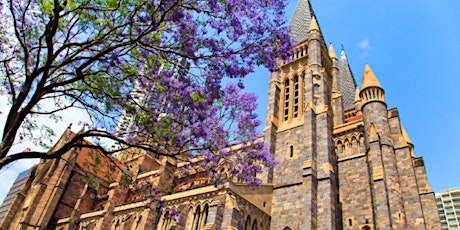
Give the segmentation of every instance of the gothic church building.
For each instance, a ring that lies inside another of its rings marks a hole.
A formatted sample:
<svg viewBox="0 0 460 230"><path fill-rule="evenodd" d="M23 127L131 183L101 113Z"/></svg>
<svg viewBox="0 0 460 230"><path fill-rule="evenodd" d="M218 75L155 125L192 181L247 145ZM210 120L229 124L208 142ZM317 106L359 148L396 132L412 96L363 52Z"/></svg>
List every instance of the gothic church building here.
<svg viewBox="0 0 460 230"><path fill-rule="evenodd" d="M292 38L298 42L291 59L280 62L281 72L271 73L269 85L266 126L262 138L271 144L270 150L279 163L276 167L260 176L264 183L260 188L255 189L232 181L223 189L218 189L208 183L208 174L198 169L186 176L180 174L185 163L163 157L154 157L144 154L134 154L130 157L137 162L133 175L139 185L146 181L159 188L170 186L170 194L160 194L165 207L161 209L145 200L141 186L126 186L116 178L108 179L101 174L113 169L106 167L97 172L91 172L84 163L89 153L84 149L76 149L64 155L63 159L43 160L32 171L29 180L11 203L0 224L0 229L129 229L161 229L208 230L215 229L242 230L351 229L355 230L386 229L441 229L434 194L428 182L423 159L415 155L413 145L400 121L398 109L387 109L384 90L370 66L365 66L360 89L356 83L343 50L338 57L333 47L326 44L309 0L299 0L290 24ZM68 129L56 146L62 145L72 134ZM92 173L95 179L88 181L87 173ZM223 166L221 173L226 173Z"/></svg>

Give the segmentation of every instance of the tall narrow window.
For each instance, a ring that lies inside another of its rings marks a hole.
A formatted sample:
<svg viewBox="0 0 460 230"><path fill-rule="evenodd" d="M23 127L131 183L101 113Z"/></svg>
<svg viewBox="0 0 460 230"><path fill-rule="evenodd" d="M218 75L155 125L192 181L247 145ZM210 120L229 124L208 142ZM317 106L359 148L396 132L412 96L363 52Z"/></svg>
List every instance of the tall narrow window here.
<svg viewBox="0 0 460 230"><path fill-rule="evenodd" d="M164 216L164 218L162 226L162 228L160 229L165 230L169 230L169 229L171 226L172 219L169 213L170 212L166 212Z"/></svg>
<svg viewBox="0 0 460 230"><path fill-rule="evenodd" d="M135 228L133 229L138 230L142 219L142 216L138 216L136 223L135 221L136 225L135 223Z"/></svg>
<svg viewBox="0 0 460 230"><path fill-rule="evenodd" d="M280 93L281 91L279 87L278 86L274 86L276 87L275 92L275 101L274 108L275 112L274 113L274 117L279 118L279 111L280 113L279 109Z"/></svg>
<svg viewBox="0 0 460 230"><path fill-rule="evenodd" d="M294 157L294 148L291 144L290 149L290 156L291 158Z"/></svg>
<svg viewBox="0 0 460 230"><path fill-rule="evenodd" d="M251 222L250 216L247 216L244 227L244 230L250 230Z"/></svg>
<svg viewBox="0 0 460 230"><path fill-rule="evenodd" d="M207 222L209 208L210 207L206 204L203 209L202 211L200 206L199 206L196 208L195 213L193 219L192 226L192 230L199 230L203 229Z"/></svg>
<svg viewBox="0 0 460 230"><path fill-rule="evenodd" d="M117 219L114 225L113 229L115 230L119 230L120 228L120 219Z"/></svg>
<svg viewBox="0 0 460 230"><path fill-rule="evenodd" d="M200 228L200 222L201 214L201 210L200 206L198 206L195 211L195 213L193 221L192 230L199 230Z"/></svg>
<svg viewBox="0 0 460 230"><path fill-rule="evenodd" d="M209 206L206 204L202 213L202 216L200 222L201 222L200 225L200 229L204 228L205 224L206 225L208 214Z"/></svg>
<svg viewBox="0 0 460 230"><path fill-rule="evenodd" d="M299 79L297 75L294 79L294 108L293 113L294 111L294 117L298 117L299 101Z"/></svg>
<svg viewBox="0 0 460 230"><path fill-rule="evenodd" d="M289 80L286 80L285 83L285 90L284 107L284 120L286 121L288 120L289 112L289 102L290 84Z"/></svg>

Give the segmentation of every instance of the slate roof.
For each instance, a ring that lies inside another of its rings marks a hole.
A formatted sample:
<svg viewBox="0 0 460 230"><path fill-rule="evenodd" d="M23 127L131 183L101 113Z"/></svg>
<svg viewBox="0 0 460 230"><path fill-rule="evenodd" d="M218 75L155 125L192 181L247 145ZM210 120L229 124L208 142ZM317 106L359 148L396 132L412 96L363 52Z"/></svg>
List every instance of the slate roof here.
<svg viewBox="0 0 460 230"><path fill-rule="evenodd" d="M297 42L303 41L303 40L307 39L309 27L311 22L311 18L315 15L312 8L309 0L299 0L289 23L290 33L291 38Z"/></svg>
<svg viewBox="0 0 460 230"><path fill-rule="evenodd" d="M343 97L343 102L344 110L348 110L349 109L354 108L355 95L356 91L357 84L349 65L348 60L347 58L344 50L342 50L339 65L339 75L338 77L340 85L339 89L342 93Z"/></svg>
<svg viewBox="0 0 460 230"><path fill-rule="evenodd" d="M289 25L290 33L291 38L296 42L300 42L308 38L308 33L312 18L314 15L316 19L317 18L314 12L311 4L309 0L299 0L290 21ZM342 49L339 66L339 76L340 90L343 96L344 108L346 110L354 108L355 93L357 85L350 68L344 51ZM322 43L326 48L324 38L321 34L322 38Z"/></svg>

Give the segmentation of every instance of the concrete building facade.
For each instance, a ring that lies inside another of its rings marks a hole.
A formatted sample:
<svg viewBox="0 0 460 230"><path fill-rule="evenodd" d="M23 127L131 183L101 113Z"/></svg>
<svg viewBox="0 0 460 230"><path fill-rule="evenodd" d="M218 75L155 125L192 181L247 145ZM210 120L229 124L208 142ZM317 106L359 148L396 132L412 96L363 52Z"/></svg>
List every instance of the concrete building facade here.
<svg viewBox="0 0 460 230"><path fill-rule="evenodd" d="M443 230L447 230L460 229L460 188L453 188L451 189L444 190L435 194L436 200L437 205L440 218L442 227Z"/></svg>
<svg viewBox="0 0 460 230"><path fill-rule="evenodd" d="M20 208L0 225L1 229L182 229L191 230L206 229L269 229L278 230L301 229L352 229L357 230L382 229L441 229L434 193L428 183L423 158L415 156L414 147L401 123L397 109L388 109L385 100L385 91L369 65L365 66L360 90L358 88L343 50L339 59L332 45L327 46L309 0L299 0L290 25L292 36L298 43L294 48L290 60L280 60L280 72L271 73L269 85L266 127L262 138L270 144L270 150L280 164L260 176L264 183L260 188L255 189L232 180L226 187L218 189L209 184L209 173L196 167L187 170L190 174L182 174L187 164L163 157L153 157L143 153L134 153L129 156L135 166L132 172L132 177L137 185L127 184L120 178L107 178L86 168L74 154L83 154L77 150L64 156L65 160L43 160L33 174L31 185L24 190L26 197ZM162 208L149 201L148 196L153 196L162 201ZM62 143L72 135L67 131L61 139ZM147 194L153 187L157 191L170 191ZM227 174L224 166L218 173Z"/></svg>
<svg viewBox="0 0 460 230"><path fill-rule="evenodd" d="M10 189L1 206L0 207L0 223L6 218L9 211L11 210L15 210L18 208L16 204L20 203L25 194L20 193L27 184L27 182L31 174L32 170L32 168L31 168L20 173L14 182Z"/></svg>

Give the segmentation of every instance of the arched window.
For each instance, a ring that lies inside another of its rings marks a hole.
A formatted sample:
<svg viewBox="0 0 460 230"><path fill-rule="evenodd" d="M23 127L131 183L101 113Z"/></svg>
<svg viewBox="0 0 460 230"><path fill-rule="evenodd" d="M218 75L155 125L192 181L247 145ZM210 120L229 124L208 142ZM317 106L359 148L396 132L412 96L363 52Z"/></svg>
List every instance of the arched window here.
<svg viewBox="0 0 460 230"><path fill-rule="evenodd" d="M345 139L344 144L344 153L348 154L350 150L350 143L348 139Z"/></svg>
<svg viewBox="0 0 460 230"><path fill-rule="evenodd" d="M250 216L248 215L245 222L244 229L245 230L250 230L251 222Z"/></svg>
<svg viewBox="0 0 460 230"><path fill-rule="evenodd" d="M142 215L139 215L136 222L135 223L135 228L134 229L138 230L142 219Z"/></svg>
<svg viewBox="0 0 460 230"><path fill-rule="evenodd" d="M359 153L359 143L356 137L352 137L352 141L351 142L352 150L351 150L353 154L355 154Z"/></svg>
<svg viewBox="0 0 460 230"><path fill-rule="evenodd" d="M297 75L294 79L294 107L293 111L295 119L299 114L299 78Z"/></svg>
<svg viewBox="0 0 460 230"><path fill-rule="evenodd" d="M282 230L293 230L289 227L286 227Z"/></svg>
<svg viewBox="0 0 460 230"><path fill-rule="evenodd" d="M204 228L205 224L206 226L207 221L209 206L206 204L204 208L201 217L202 215L200 222L201 222L200 225L200 229L203 228Z"/></svg>
<svg viewBox="0 0 460 230"><path fill-rule="evenodd" d="M284 96L285 94L284 101L284 120L287 121L289 116L289 105L290 83L288 79L287 79L284 84L285 88Z"/></svg>
<svg viewBox="0 0 460 230"><path fill-rule="evenodd" d="M200 228L200 222L201 214L201 210L200 206L198 206L195 211L194 217L193 220L192 230L199 230Z"/></svg>
<svg viewBox="0 0 460 230"><path fill-rule="evenodd" d="M199 230L203 229L207 222L209 206L206 204L203 209L202 211L200 206L199 206L196 208L195 213L193 219L192 226L192 230Z"/></svg>
<svg viewBox="0 0 460 230"><path fill-rule="evenodd" d="M365 151L365 147L364 142L365 142L364 137L362 134L359 136L359 150L360 152L364 152Z"/></svg>
<svg viewBox="0 0 460 230"><path fill-rule="evenodd" d="M169 212L166 212L163 218L163 222L161 230L169 230L170 226L171 228L172 221L172 217L171 217Z"/></svg>
<svg viewBox="0 0 460 230"><path fill-rule="evenodd" d="M343 153L343 145L341 141L338 141L337 144L337 150L338 152L336 153Z"/></svg>
<svg viewBox="0 0 460 230"><path fill-rule="evenodd" d="M254 219L251 230L257 230L257 221L258 220Z"/></svg>
<svg viewBox="0 0 460 230"><path fill-rule="evenodd" d="M366 225L367 226L362 227L361 230L371 230L371 228L370 227Z"/></svg>
<svg viewBox="0 0 460 230"><path fill-rule="evenodd" d="M116 219L115 223L114 224L112 229L115 230L119 230L120 228L120 219Z"/></svg>

